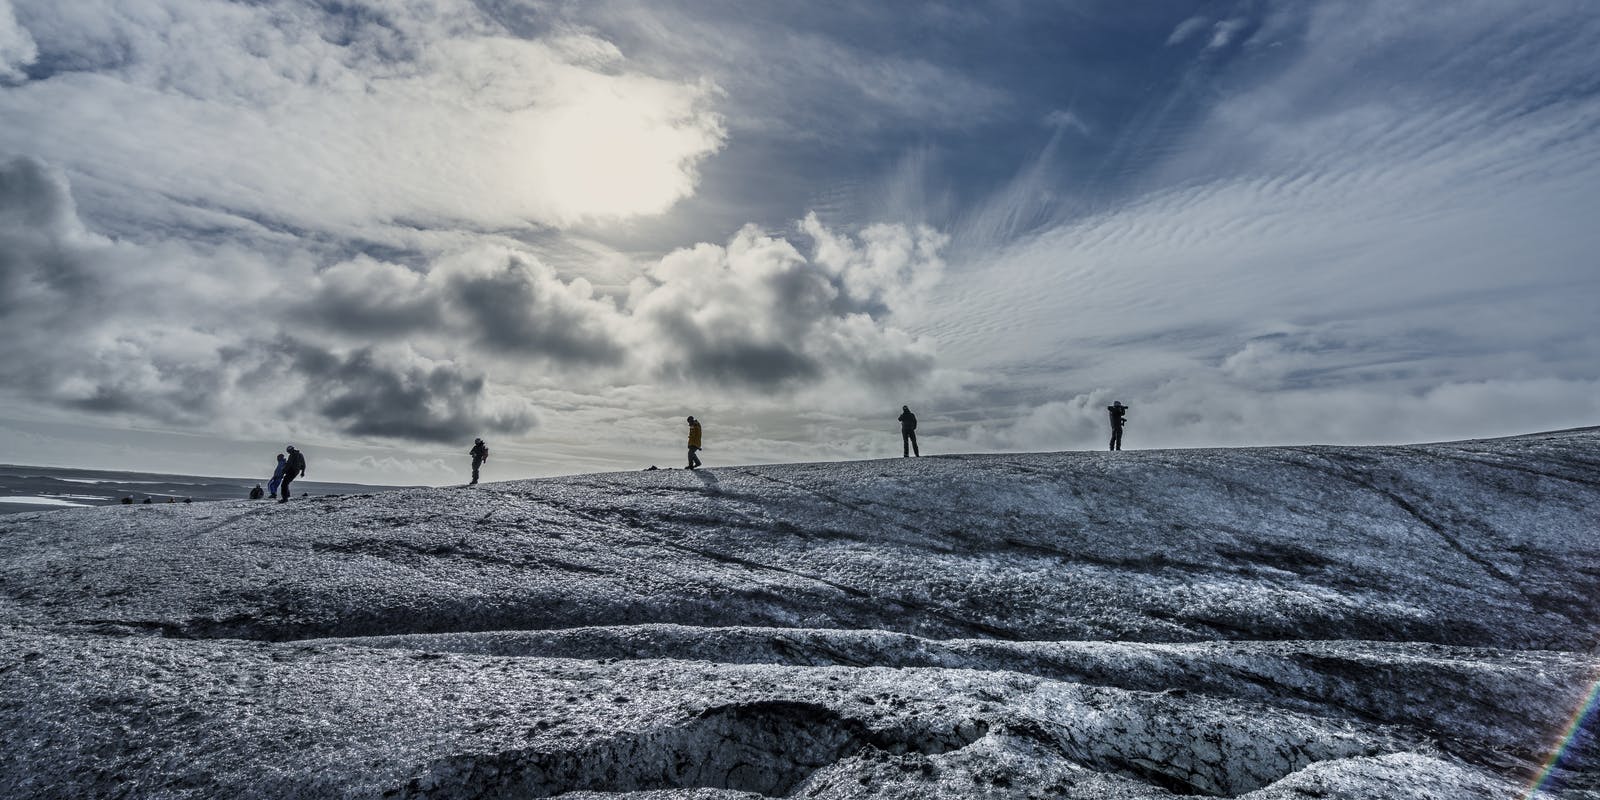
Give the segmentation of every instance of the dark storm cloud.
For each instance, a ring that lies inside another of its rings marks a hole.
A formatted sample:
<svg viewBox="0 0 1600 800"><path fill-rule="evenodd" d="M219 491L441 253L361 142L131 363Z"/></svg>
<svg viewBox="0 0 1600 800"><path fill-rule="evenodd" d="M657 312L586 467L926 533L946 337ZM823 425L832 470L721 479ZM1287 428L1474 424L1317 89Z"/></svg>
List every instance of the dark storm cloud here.
<svg viewBox="0 0 1600 800"><path fill-rule="evenodd" d="M213 249L198 253L173 246L153 249L115 242L89 233L80 222L65 177L31 158L0 162L0 336L14 348L0 364L0 376L8 393L56 407L101 415L140 418L188 428L209 427L230 417L279 419L312 431L328 427L352 436L449 442L477 432L523 433L535 423L527 404L495 397L485 376L453 360L427 360L404 346L368 346L348 351L285 333L322 319L342 330L367 336L395 336L438 326L444 300L421 289L425 278L401 267L360 259L324 272L311 299L278 314L275 283L261 280L263 265L249 255L236 264Z"/></svg>
<svg viewBox="0 0 1600 800"><path fill-rule="evenodd" d="M89 395L54 399L63 406L100 414L129 414L179 425L206 424L225 411L220 402L228 377L212 364L174 363L162 357L142 364L115 366L97 371L80 369L79 374L93 377L95 384Z"/></svg>
<svg viewBox="0 0 1600 800"><path fill-rule="evenodd" d="M359 257L326 269L318 275L307 298L294 306L291 311L292 317L303 324L360 337L377 337L437 331L445 321L441 300L426 289L424 276L406 267L365 257Z"/></svg>
<svg viewBox="0 0 1600 800"><path fill-rule="evenodd" d="M87 236L78 222L66 181L33 158L17 157L0 163L0 312L10 312L21 303L61 299L82 293L89 274L82 240Z"/></svg>
<svg viewBox="0 0 1600 800"><path fill-rule="evenodd" d="M748 331L725 330L721 336L704 329L693 319L693 309L664 309L654 314L649 321L663 333L674 352L661 367L662 371L680 380L709 380L721 385L731 384L771 391L787 384L815 379L824 371L819 361L803 352L804 343L797 339L776 338L766 341L748 341Z"/></svg>
<svg viewBox="0 0 1600 800"><path fill-rule="evenodd" d="M507 248L485 247L438 259L423 271L362 257L338 264L317 274L308 298L294 307L295 319L316 329L338 333L355 343L376 336L423 337L443 343L469 343L509 364L555 365L575 370L635 363L664 378L708 381L763 390L808 384L844 374L874 384L903 384L932 369L931 356L886 324L890 315L937 279L942 238L930 231L875 225L855 237L832 233L813 217L801 224L816 246L808 259L787 241L748 229L736 235L727 248L703 245L673 253L654 266L626 309L598 296L583 279L565 281L538 260Z"/></svg>
<svg viewBox="0 0 1600 800"><path fill-rule="evenodd" d="M314 435L319 430L350 436L446 443L486 432L520 434L536 424L530 404L505 390L531 365L558 365L575 371L632 364L659 378L764 392L820 386L834 380L874 386L905 385L932 370L932 356L922 344L888 324L888 315L907 300L899 291L938 270L936 243L888 227L854 237L832 234L812 219L806 226L818 247L809 259L784 240L744 230L725 247L704 245L671 255L651 269L626 308L596 293L582 278L565 280L526 253L481 244L415 268L361 256L316 271L313 255L285 267L258 254L215 245L133 244L94 235L80 223L65 177L35 160L13 160L0 167L0 272L7 311L0 332L19 349L0 370L12 395L89 414L150 420L191 429L266 420ZM497 386L482 369L486 359L513 376Z"/></svg>
<svg viewBox="0 0 1600 800"><path fill-rule="evenodd" d="M586 289L575 294L571 285L563 284L550 270L518 254L504 254L500 258L447 272L440 284L445 301L455 310L478 343L493 350L515 356L547 358L560 363L591 366L618 364L625 353L607 324L615 315L613 307L590 299Z"/></svg>
<svg viewBox="0 0 1600 800"><path fill-rule="evenodd" d="M526 408L493 409L486 407L486 378L480 374L472 374L452 364L396 363L369 347L341 355L301 341L283 340L278 346L291 357L290 365L296 378L304 381L305 393L296 403L307 404L347 435L444 443L460 441L485 432L521 434L536 425L534 417Z"/></svg>
<svg viewBox="0 0 1600 800"><path fill-rule="evenodd" d="M525 255L494 248L474 250L437 261L423 271L362 257L335 265L319 273L307 298L293 307L292 316L304 325L361 339L377 336L420 335L458 343L467 341L514 361L542 361L575 367L616 365L626 354L615 333L618 317L614 304L594 299L587 284L562 282L551 270Z"/></svg>

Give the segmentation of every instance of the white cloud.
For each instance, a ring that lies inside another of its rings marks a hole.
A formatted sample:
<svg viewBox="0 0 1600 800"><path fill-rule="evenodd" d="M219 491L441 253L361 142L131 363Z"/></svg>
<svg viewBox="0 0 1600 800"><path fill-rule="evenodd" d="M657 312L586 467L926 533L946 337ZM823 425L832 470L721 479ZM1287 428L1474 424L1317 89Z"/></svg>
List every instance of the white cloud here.
<svg viewBox="0 0 1600 800"><path fill-rule="evenodd" d="M1045 117L1044 122L1047 126L1074 130L1085 137L1091 134L1091 130L1087 123L1078 115L1071 111L1060 109L1056 109L1048 113Z"/></svg>
<svg viewBox="0 0 1600 800"><path fill-rule="evenodd" d="M860 304L904 311L922 303L941 278L944 266L940 253L950 239L928 226L907 227L902 225L879 224L868 226L859 233L859 243L829 231L812 212L801 223L801 228L815 243L815 263L838 279L847 297Z"/></svg>
<svg viewBox="0 0 1600 800"><path fill-rule="evenodd" d="M365 455L357 458L351 466L366 476L366 480L377 483L396 482L411 480L438 480L459 470L453 470L441 459L433 459L423 460L390 456L380 458L372 455ZM331 466L337 469L341 466L336 459Z"/></svg>
<svg viewBox="0 0 1600 800"><path fill-rule="evenodd" d="M801 226L813 238L816 252L810 261L790 243L746 226L724 247L702 244L667 255L635 283L627 304L644 349L667 375L714 380L767 388L811 384L837 377L879 385L905 386L916 382L933 367L931 345L887 324L895 311L914 301L938 278L943 237L930 229L886 225L870 226L855 240L830 231L811 216Z"/></svg>
<svg viewBox="0 0 1600 800"><path fill-rule="evenodd" d="M36 61L38 53L36 44L29 32L18 23L12 4L12 0L0 0L0 85L25 79L24 69Z"/></svg>
<svg viewBox="0 0 1600 800"><path fill-rule="evenodd" d="M1241 19L1229 19L1217 23L1212 30L1212 36L1207 45L1208 50L1220 49L1226 46L1233 40L1234 36L1246 26L1246 22Z"/></svg>
<svg viewBox="0 0 1600 800"><path fill-rule="evenodd" d="M0 114L13 122L0 131L0 150L37 155L80 175L184 203L218 208L314 230L353 231L394 222L456 220L476 226L567 225L586 219L616 219L659 213L694 191L696 164L723 144L723 125L709 107L716 89L702 82L670 82L632 72L608 42L567 34L546 42L501 36L464 0L420 0L398 8L369 2L340 13L286 4L245 5L205 0L129 3L97 0L65 4L25 1L18 9L44 54L74 68L0 93Z"/></svg>
<svg viewBox="0 0 1600 800"><path fill-rule="evenodd" d="M0 336L20 348L0 372L12 402L189 430L271 439L289 436L350 444L390 440L446 442L484 432L516 437L534 428L541 413L528 400L528 391L562 385L593 399L620 381L655 386L679 399L744 401L774 388L809 397L814 408L861 401L859 387L905 389L922 385L934 368L933 344L894 327L893 314L918 301L938 278L944 237L931 229L876 224L853 236L828 229L812 217L801 225L814 239L810 257L789 242L746 228L723 246L703 244L670 254L651 265L624 305L597 294L585 279L563 277L526 252L502 245L474 244L410 267L362 256L321 267L304 255L279 264L251 251L167 241L131 243L93 234L79 220L65 177L35 160L0 162Z"/></svg>
<svg viewBox="0 0 1600 800"><path fill-rule="evenodd" d="M1184 20L1177 25L1166 40L1166 46L1174 46L1182 43L1206 28L1210 20L1201 16L1195 16Z"/></svg>
<svg viewBox="0 0 1600 800"><path fill-rule="evenodd" d="M32 404L28 411L282 439L290 431L347 443L394 434L446 441L469 429L533 430L574 466L607 466L590 445L641 451L661 437L677 442L678 406L715 418L723 458L853 457L874 452L873 427L910 401L934 440L1003 449L1099 445L1110 398L1133 404L1132 445L1445 437L1573 423L1592 411L1596 229L1587 219L1600 204L1600 103L1588 88L1600 23L1575 3L1523 8L1466 0L1440 15L1388 3L1277 7L1258 20L1190 18L1167 41L1211 50L1185 68L1171 97L1137 102L1126 126L1087 99L1097 127L1060 109L1043 117L1056 136L1005 184L977 200L955 194L993 170L949 162L949 143L997 120L1025 128L1065 98L1036 94L1027 108L935 49L875 51L827 30L653 6L487 7L467 0L368 0L340 5L206 0L0 0L0 325L15 356L0 366L8 398ZM762 181L820 157L777 151L826 143L842 170L890 170L882 195L856 203L898 226L841 222L850 187L806 185L821 212L798 223L793 240L736 224L757 216L724 197L696 198L688 214L730 219L708 236L685 218L649 219L696 192L697 173L732 131L753 135L719 182ZM1536 391L1548 396L1503 429L1497 421ZM602 19L606 37L559 20L567 14ZM1280 49L1233 52L1244 33ZM850 12L879 25L893 14L865 7ZM953 237L915 223L941 219ZM1103 165L1077 162L1111 147Z"/></svg>

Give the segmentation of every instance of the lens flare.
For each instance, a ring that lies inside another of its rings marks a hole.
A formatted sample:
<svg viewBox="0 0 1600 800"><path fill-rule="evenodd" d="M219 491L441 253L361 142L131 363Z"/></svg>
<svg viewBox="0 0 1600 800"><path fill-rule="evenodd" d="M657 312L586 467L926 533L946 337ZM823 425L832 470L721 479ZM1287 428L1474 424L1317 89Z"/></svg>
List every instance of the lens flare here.
<svg viewBox="0 0 1600 800"><path fill-rule="evenodd" d="M1597 679L1582 703L1580 703L1571 720L1563 731L1542 767L1528 793L1524 796L1524 800L1535 800L1546 787L1557 767L1561 765L1567 751L1576 739L1584 724L1595 713L1597 702L1600 698L1600 679Z"/></svg>

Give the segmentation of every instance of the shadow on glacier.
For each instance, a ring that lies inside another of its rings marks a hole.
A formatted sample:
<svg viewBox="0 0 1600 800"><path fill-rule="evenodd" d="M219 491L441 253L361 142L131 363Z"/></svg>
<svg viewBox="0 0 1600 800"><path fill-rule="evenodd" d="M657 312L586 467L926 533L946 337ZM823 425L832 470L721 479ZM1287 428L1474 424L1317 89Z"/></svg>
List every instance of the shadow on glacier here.
<svg viewBox="0 0 1600 800"><path fill-rule="evenodd" d="M683 725L609 738L580 749L554 752L519 750L451 757L430 764L407 785L401 796L421 796L435 785L451 785L465 797L549 797L576 791L634 792L665 789L706 788L744 791L766 796L785 796L819 770L862 752L938 754L966 747L981 738L989 728L980 720L966 720L946 730L925 728L879 731L823 705L790 701L759 701L710 707Z"/></svg>

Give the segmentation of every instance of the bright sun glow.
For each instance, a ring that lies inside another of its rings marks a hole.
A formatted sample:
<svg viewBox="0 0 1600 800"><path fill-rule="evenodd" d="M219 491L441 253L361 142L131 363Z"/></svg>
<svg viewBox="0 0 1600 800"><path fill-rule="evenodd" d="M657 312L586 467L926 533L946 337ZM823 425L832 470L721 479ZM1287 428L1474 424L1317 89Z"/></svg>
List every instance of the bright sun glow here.
<svg viewBox="0 0 1600 800"><path fill-rule="evenodd" d="M546 107L524 117L518 125L522 140L533 145L518 178L552 206L550 216L570 222L583 218L616 218L661 213L694 191L696 162L718 149L723 135L719 122L707 112L689 111L680 87L632 81L588 87L594 89L552 108Z"/></svg>

